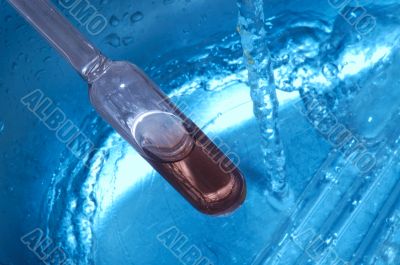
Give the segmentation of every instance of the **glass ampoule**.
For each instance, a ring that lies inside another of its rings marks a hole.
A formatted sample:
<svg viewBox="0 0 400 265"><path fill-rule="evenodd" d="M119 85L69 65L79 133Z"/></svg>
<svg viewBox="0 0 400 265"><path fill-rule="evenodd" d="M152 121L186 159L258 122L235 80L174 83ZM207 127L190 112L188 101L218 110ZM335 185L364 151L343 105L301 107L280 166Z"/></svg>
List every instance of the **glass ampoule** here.
<svg viewBox="0 0 400 265"><path fill-rule="evenodd" d="M53 45L71 64L89 84L89 94L91 103L100 115L104 119L152 165L170 184L198 210L206 214L217 215L229 213L241 205L245 198L246 190L245 180L239 170L227 156L189 119L173 105L166 95L136 66L128 62L116 62L109 60L80 34L56 9L48 0L8 0L15 9Z"/></svg>

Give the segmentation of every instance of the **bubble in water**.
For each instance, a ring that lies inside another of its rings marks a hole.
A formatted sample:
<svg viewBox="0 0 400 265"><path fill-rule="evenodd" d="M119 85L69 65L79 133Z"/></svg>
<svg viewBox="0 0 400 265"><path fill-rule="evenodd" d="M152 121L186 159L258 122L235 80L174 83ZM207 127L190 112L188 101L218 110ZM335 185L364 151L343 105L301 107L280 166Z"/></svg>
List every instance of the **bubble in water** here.
<svg viewBox="0 0 400 265"><path fill-rule="evenodd" d="M121 40L119 36L117 34L113 33L111 34L109 34L106 38L107 43L110 45L114 47L119 47L121 44Z"/></svg>
<svg viewBox="0 0 400 265"><path fill-rule="evenodd" d="M110 25L114 27L118 26L120 22L120 20L114 15L112 15L109 21Z"/></svg>
<svg viewBox="0 0 400 265"><path fill-rule="evenodd" d="M324 75L327 79L333 79L337 76L338 72L338 70L337 66L333 63L326 63L323 67L322 71Z"/></svg>
<svg viewBox="0 0 400 265"><path fill-rule="evenodd" d="M130 18L131 22L134 23L135 23L143 19L144 17L143 13L139 11L138 11L134 13L133 13Z"/></svg>
<svg viewBox="0 0 400 265"><path fill-rule="evenodd" d="M4 130L5 126L3 122L1 120L0 123L0 134L2 134Z"/></svg>

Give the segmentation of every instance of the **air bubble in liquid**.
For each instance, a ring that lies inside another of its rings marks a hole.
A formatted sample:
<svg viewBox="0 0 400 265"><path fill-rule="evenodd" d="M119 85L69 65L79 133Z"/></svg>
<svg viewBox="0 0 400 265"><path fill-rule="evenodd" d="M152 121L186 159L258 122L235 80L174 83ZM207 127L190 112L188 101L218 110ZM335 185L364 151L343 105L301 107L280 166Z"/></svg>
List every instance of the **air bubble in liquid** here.
<svg viewBox="0 0 400 265"><path fill-rule="evenodd" d="M109 21L110 25L114 27L118 26L120 22L120 20L114 15L112 15Z"/></svg>
<svg viewBox="0 0 400 265"><path fill-rule="evenodd" d="M324 75L327 79L333 79L337 76L338 72L338 69L336 65L332 63L326 63L323 67L322 71Z"/></svg>
<svg viewBox="0 0 400 265"><path fill-rule="evenodd" d="M139 11L138 11L134 13L133 13L130 18L131 22L134 23L135 23L142 20L144 17L143 13Z"/></svg>
<svg viewBox="0 0 400 265"><path fill-rule="evenodd" d="M109 34L106 38L107 43L110 45L114 47L119 47L121 44L121 40L119 36L117 34L113 33L111 34Z"/></svg>

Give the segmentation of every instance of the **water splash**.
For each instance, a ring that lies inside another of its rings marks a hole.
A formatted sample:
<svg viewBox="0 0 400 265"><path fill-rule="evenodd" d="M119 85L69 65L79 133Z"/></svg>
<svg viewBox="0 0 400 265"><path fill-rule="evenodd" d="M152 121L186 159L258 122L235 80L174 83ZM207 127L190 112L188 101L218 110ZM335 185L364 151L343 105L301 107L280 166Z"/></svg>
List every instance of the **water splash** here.
<svg viewBox="0 0 400 265"><path fill-rule="evenodd" d="M278 114L279 104L276 93L276 89L271 62L271 57L269 49L267 45L268 41L262 0L238 0L239 12L238 32L240 33L246 67L248 71L248 80L251 91L251 96L253 103L254 114L258 121L261 130L263 141L263 154L267 177L269 181L269 191L275 194L282 196L287 190L287 181L285 173L285 168L286 160L282 142L279 135L278 123Z"/></svg>

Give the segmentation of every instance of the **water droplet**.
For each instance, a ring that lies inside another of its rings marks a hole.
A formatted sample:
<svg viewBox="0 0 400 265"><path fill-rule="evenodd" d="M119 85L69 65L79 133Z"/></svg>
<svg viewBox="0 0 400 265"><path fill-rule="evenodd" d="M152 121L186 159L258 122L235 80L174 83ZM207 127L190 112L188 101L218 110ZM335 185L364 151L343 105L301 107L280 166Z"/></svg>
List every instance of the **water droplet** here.
<svg viewBox="0 0 400 265"><path fill-rule="evenodd" d="M125 12L122 16L122 19L120 20L124 20L129 16L129 12Z"/></svg>
<svg viewBox="0 0 400 265"><path fill-rule="evenodd" d="M138 11L134 13L133 13L130 18L131 22L134 23L135 23L143 19L144 17L143 13L139 11Z"/></svg>
<svg viewBox="0 0 400 265"><path fill-rule="evenodd" d="M328 63L324 65L322 71L324 75L327 79L333 79L337 76L338 72L338 69L336 65L332 63Z"/></svg>
<svg viewBox="0 0 400 265"><path fill-rule="evenodd" d="M106 38L107 43L110 45L114 47L119 47L121 44L121 40L119 36L117 34L113 33L111 34L109 34Z"/></svg>
<svg viewBox="0 0 400 265"><path fill-rule="evenodd" d="M110 25L114 27L118 26L120 22L120 20L114 15L112 15L109 21Z"/></svg>

